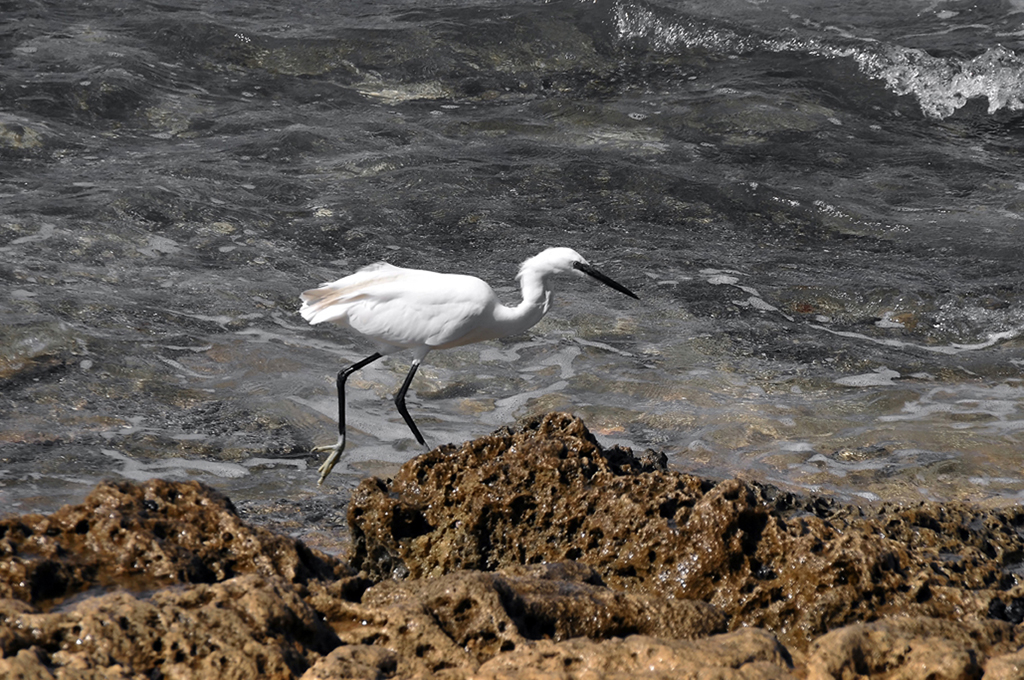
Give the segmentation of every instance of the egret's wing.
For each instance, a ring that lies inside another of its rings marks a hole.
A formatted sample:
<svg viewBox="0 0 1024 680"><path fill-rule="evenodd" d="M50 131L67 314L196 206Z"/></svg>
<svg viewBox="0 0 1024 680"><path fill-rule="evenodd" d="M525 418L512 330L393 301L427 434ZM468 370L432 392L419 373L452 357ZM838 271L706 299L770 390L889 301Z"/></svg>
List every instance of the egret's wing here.
<svg viewBox="0 0 1024 680"><path fill-rule="evenodd" d="M355 330L377 341L400 347L441 347L456 341L489 317L488 313L497 302L496 296L486 283L474 277L413 270L406 270L402 277L365 290L363 296L352 304L347 316L348 324Z"/></svg>
<svg viewBox="0 0 1024 680"><path fill-rule="evenodd" d="M397 347L438 347L450 344L475 329L497 302L496 296L486 283L474 277L400 268L377 262L345 278L302 293L302 316L312 324L332 322L348 326L379 343Z"/></svg>

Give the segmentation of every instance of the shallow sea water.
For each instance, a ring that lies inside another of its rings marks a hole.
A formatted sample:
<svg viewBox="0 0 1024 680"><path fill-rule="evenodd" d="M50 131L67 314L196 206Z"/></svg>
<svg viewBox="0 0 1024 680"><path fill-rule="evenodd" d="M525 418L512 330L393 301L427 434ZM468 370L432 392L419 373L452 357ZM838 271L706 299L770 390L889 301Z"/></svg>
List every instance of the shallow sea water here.
<svg viewBox="0 0 1024 680"><path fill-rule="evenodd" d="M297 313L299 292L375 261L480 275L510 304L518 300L517 262L549 245L570 245L642 297L640 303L571 277L558 283L554 310L522 337L430 355L413 383L409 408L431 444L463 441L550 409L582 415L602 443L664 450L676 468L716 477L733 475L855 499L969 499L993 504L1016 503L1024 492L1023 249L1024 9L1018 2L776 3L772 2L326 3L142 3L130 9L104 0L76 7L44 2L6 2L0 31L0 389L0 499L10 512L46 511L79 499L101 478L196 478L223 490L250 516L333 550L349 490L366 474L387 475L419 451L391 402L409 361L399 354L364 369L348 382L349 450L320 490L309 448L335 439L334 373L373 349L342 330L306 326Z"/></svg>

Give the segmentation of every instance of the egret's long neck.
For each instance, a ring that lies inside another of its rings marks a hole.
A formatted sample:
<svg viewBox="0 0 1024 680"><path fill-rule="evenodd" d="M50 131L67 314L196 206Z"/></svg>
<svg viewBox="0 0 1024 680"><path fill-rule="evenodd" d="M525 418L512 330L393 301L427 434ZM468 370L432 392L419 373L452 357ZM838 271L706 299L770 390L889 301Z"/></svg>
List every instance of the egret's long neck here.
<svg viewBox="0 0 1024 680"><path fill-rule="evenodd" d="M496 319L502 327L502 335L511 335L525 331L540 321L548 310L551 302L551 290L543 277L532 271L525 271L519 276L523 300L516 307L501 306L494 311Z"/></svg>

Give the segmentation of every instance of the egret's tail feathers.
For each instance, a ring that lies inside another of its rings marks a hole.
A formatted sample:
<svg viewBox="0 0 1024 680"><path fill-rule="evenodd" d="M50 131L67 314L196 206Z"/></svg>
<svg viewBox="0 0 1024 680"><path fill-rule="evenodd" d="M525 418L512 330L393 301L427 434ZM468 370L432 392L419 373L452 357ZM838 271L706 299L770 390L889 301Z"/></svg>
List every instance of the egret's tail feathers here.
<svg viewBox="0 0 1024 680"><path fill-rule="evenodd" d="M397 268L387 263L379 262L363 268L351 275L333 282L324 283L317 288L304 291L299 298L303 301L300 313L305 320L312 324L343 320L347 312L348 305L365 297L370 287L395 278Z"/></svg>
<svg viewBox="0 0 1024 680"><path fill-rule="evenodd" d="M300 309L301 316L312 325L338 320L346 315L347 303L359 298L359 294L348 294L326 287L322 287L306 291L300 296L304 303Z"/></svg>

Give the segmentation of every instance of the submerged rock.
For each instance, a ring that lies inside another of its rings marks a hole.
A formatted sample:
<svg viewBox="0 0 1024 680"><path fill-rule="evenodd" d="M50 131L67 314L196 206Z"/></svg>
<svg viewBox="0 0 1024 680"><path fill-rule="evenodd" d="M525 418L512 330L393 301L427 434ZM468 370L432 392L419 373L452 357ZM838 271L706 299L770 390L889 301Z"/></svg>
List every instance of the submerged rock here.
<svg viewBox="0 0 1024 680"><path fill-rule="evenodd" d="M715 483L666 469L664 456L600 448L580 420L554 413L515 432L504 430L461 446L442 447L407 463L393 480L364 480L349 509L355 546L347 562L241 521L229 500L201 484L163 482L101 484L80 506L68 506L49 516L29 515L0 521L0 677L209 678L603 678L842 679L959 680L1020 678L1024 598L1015 570L1024 557L1021 509L983 510L963 504L847 507L824 498L801 498L737 479Z"/></svg>

